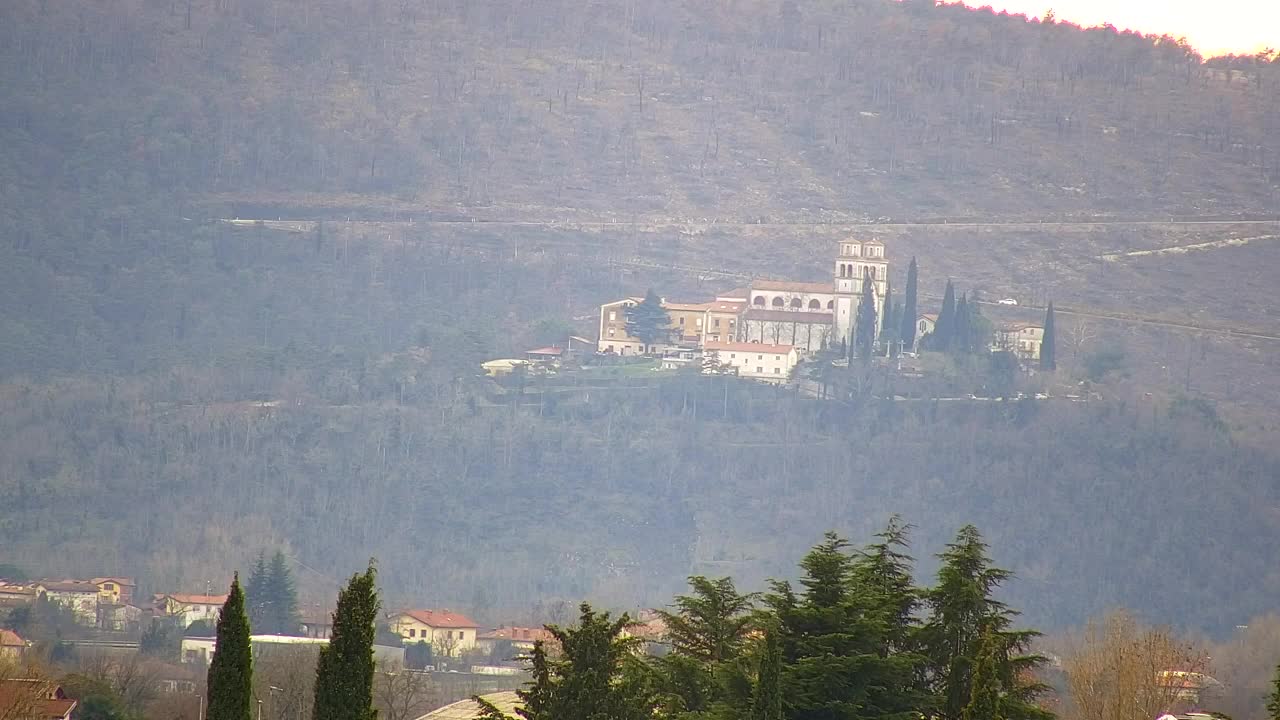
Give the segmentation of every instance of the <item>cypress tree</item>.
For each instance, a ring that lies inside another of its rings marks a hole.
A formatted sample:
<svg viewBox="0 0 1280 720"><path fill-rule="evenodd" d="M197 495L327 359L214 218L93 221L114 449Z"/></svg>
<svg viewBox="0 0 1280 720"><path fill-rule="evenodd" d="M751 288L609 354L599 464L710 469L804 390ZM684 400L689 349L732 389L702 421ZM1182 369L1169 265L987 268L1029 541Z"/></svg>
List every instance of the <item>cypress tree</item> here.
<svg viewBox="0 0 1280 720"><path fill-rule="evenodd" d="M776 631L772 629L766 632L760 655L757 677L752 699L751 720L783 720L783 709L781 683L782 671L782 654Z"/></svg>
<svg viewBox="0 0 1280 720"><path fill-rule="evenodd" d="M898 322L900 326L899 337L904 348L911 349L915 347L916 333L916 324L918 317L917 294L918 270L916 258L914 256L909 264L903 307L897 314L900 316Z"/></svg>
<svg viewBox="0 0 1280 720"><path fill-rule="evenodd" d="M245 599L236 574L234 578L226 601L220 613L217 624L215 652L207 674L207 720L250 720L252 696L252 656L249 621L245 611Z"/></svg>
<svg viewBox="0 0 1280 720"><path fill-rule="evenodd" d="M886 287L881 321L880 325L882 338L886 339L886 356L893 356L892 339L897 337L897 329L895 325L896 314L897 310L894 305L891 285L890 281L886 278Z"/></svg>
<svg viewBox="0 0 1280 720"><path fill-rule="evenodd" d="M856 312L855 341L855 348L863 362L869 362L876 338L876 313L874 291L874 285L869 272L864 277L862 295Z"/></svg>
<svg viewBox="0 0 1280 720"><path fill-rule="evenodd" d="M1040 354L1040 370L1048 372L1056 370L1056 339L1054 306L1051 300L1047 308L1043 331L1043 339Z"/></svg>
<svg viewBox="0 0 1280 720"><path fill-rule="evenodd" d="M380 602L376 588L376 570L372 560L364 574L353 575L346 587L339 592L330 644L321 648L316 669L315 697L313 720L376 720L377 713L372 704L372 693L374 669L373 646Z"/></svg>
<svg viewBox="0 0 1280 720"><path fill-rule="evenodd" d="M287 559L282 551L277 550L272 559L268 569L266 581L266 594L268 604L264 611L266 626L264 631L272 634L293 635L298 634L300 623L296 590Z"/></svg>
<svg viewBox="0 0 1280 720"><path fill-rule="evenodd" d="M956 318L956 301L953 283L948 279L941 308L933 333L933 348L940 351L946 351L951 348Z"/></svg>
<svg viewBox="0 0 1280 720"><path fill-rule="evenodd" d="M966 294L962 294L956 303L954 313L954 321L950 346L951 350L957 354L967 354L971 351L970 334L970 322L971 318Z"/></svg>

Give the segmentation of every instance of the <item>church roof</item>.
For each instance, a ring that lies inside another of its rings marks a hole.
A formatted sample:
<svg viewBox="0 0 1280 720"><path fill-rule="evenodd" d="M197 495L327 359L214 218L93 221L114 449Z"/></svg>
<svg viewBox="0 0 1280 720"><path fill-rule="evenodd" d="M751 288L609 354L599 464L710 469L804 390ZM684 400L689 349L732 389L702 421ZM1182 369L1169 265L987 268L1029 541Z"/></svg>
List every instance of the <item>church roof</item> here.
<svg viewBox="0 0 1280 720"><path fill-rule="evenodd" d="M810 293L825 293L830 294L834 293L834 285L830 282L803 282L772 280L757 280L752 283L752 290Z"/></svg>

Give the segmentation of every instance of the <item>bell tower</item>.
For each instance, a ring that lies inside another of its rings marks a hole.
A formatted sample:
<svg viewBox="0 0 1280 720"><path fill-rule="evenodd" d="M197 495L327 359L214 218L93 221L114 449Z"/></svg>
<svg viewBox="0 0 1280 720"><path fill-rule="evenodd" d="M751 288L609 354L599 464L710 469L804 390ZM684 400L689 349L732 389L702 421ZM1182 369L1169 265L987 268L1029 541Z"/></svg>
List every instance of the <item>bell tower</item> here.
<svg viewBox="0 0 1280 720"><path fill-rule="evenodd" d="M838 243L833 275L834 281L835 298L833 315L834 342L844 341L849 343L854 320L854 314L862 284L863 243L852 239L842 239Z"/></svg>

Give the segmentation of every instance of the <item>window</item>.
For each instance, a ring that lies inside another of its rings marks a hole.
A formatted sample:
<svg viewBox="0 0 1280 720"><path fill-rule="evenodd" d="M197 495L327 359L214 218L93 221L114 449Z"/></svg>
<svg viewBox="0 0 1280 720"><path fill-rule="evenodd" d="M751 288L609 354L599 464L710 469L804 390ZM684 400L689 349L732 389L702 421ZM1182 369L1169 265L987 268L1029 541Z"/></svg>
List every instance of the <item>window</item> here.
<svg viewBox="0 0 1280 720"><path fill-rule="evenodd" d="M763 374L763 367L757 365L756 369L756 373L761 374Z"/></svg>
<svg viewBox="0 0 1280 720"><path fill-rule="evenodd" d="M736 320L731 318L729 321L730 328L731 327L735 326Z"/></svg>
<svg viewBox="0 0 1280 720"><path fill-rule="evenodd" d="M720 327L721 321L720 323L720 318L714 318L713 321L713 327L718 328Z"/></svg>
<svg viewBox="0 0 1280 720"><path fill-rule="evenodd" d="M753 305L762 307L766 304L764 296L758 294L753 300Z"/></svg>
<svg viewBox="0 0 1280 720"><path fill-rule="evenodd" d="M684 325L685 323L685 318L682 316L678 318L678 321L680 325Z"/></svg>
<svg viewBox="0 0 1280 720"><path fill-rule="evenodd" d="M699 317L699 318L696 319L696 327L701 328L703 324L703 319Z"/></svg>
<svg viewBox="0 0 1280 720"><path fill-rule="evenodd" d="M617 319L617 312L615 311L609 311L609 321L616 321Z"/></svg>
<svg viewBox="0 0 1280 720"><path fill-rule="evenodd" d="M830 310L834 309L834 300L828 301L826 308Z"/></svg>
<svg viewBox="0 0 1280 720"><path fill-rule="evenodd" d="M758 355L757 359L759 360L763 360L763 355Z"/></svg>
<svg viewBox="0 0 1280 720"><path fill-rule="evenodd" d="M811 299L808 306L810 310L821 310L821 305L820 301L816 299Z"/></svg>
<svg viewBox="0 0 1280 720"><path fill-rule="evenodd" d="M779 308L784 307L784 302L783 297L779 296L772 299L772 306Z"/></svg>
<svg viewBox="0 0 1280 720"><path fill-rule="evenodd" d="M451 631L447 631L447 639L453 639L453 632Z"/></svg>
<svg viewBox="0 0 1280 720"><path fill-rule="evenodd" d="M615 334L615 328L609 327L607 333L608 337L612 338Z"/></svg>
<svg viewBox="0 0 1280 720"><path fill-rule="evenodd" d="M927 322L922 319L919 323L919 331L922 333L927 332Z"/></svg>
<svg viewBox="0 0 1280 720"><path fill-rule="evenodd" d="M730 358L732 359L736 359L736 353L731 353Z"/></svg>
<svg viewBox="0 0 1280 720"><path fill-rule="evenodd" d="M780 368L775 367L774 370L774 374L780 374Z"/></svg>
<svg viewBox="0 0 1280 720"><path fill-rule="evenodd" d="M803 305L803 301L799 298L793 298L791 301L790 306L795 309L800 309Z"/></svg>
<svg viewBox="0 0 1280 720"><path fill-rule="evenodd" d="M104 583L104 589L107 591L111 591L115 590L115 586L111 583Z"/></svg>
<svg viewBox="0 0 1280 720"><path fill-rule="evenodd" d="M611 344L607 346L607 350L610 352L612 352L615 350L614 345Z"/></svg>
<svg viewBox="0 0 1280 720"><path fill-rule="evenodd" d="M416 631L415 629L409 629L408 635L411 638L415 637Z"/></svg>

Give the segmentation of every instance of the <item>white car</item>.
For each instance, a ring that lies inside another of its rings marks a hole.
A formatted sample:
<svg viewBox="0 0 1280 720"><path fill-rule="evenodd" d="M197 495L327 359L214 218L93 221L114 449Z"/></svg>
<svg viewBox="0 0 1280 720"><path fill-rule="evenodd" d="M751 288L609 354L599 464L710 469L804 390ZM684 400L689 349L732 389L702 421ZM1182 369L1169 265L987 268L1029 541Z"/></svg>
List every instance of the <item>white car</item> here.
<svg viewBox="0 0 1280 720"><path fill-rule="evenodd" d="M998 301L999 305L1013 306L1017 306L1019 304L1017 300L1012 298L1006 298Z"/></svg>

